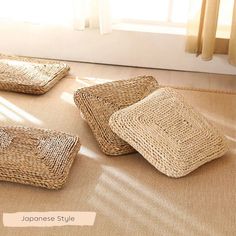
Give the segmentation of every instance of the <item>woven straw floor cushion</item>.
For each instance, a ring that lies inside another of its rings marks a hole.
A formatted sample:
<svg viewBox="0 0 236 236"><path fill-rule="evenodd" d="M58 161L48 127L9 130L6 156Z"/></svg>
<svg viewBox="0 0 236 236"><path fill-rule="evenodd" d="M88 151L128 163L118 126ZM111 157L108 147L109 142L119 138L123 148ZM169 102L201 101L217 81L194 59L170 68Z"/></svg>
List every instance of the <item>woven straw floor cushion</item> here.
<svg viewBox="0 0 236 236"><path fill-rule="evenodd" d="M131 153L135 151L130 145L121 139L110 129L109 124L109 119L112 114L117 111L128 106L133 104L142 99L158 88L158 84L155 78L151 76L143 76L126 80L111 82L103 84L87 87L80 89L75 92L74 99L76 104L80 109L84 117L88 123L95 137L98 142L101 149L105 154L110 155L118 155Z"/></svg>
<svg viewBox="0 0 236 236"><path fill-rule="evenodd" d="M3 90L18 92L33 94L44 94L50 89L62 78L68 74L69 68L65 63L54 61L49 60L37 59L22 57L0 55L0 89Z"/></svg>
<svg viewBox="0 0 236 236"><path fill-rule="evenodd" d="M58 189L62 187L65 182L74 159L80 147L79 138L65 133L50 130L31 128L20 127L0 127L0 180L20 183L44 187L50 189Z"/></svg>
<svg viewBox="0 0 236 236"><path fill-rule="evenodd" d="M147 160L160 171L168 176L175 177L181 177L186 175L203 164L221 156L227 151L227 146L224 137L200 114L187 104L182 96L173 89L167 88L163 88L156 91L141 101L129 107L115 113L111 116L109 124L114 132L131 145Z"/></svg>

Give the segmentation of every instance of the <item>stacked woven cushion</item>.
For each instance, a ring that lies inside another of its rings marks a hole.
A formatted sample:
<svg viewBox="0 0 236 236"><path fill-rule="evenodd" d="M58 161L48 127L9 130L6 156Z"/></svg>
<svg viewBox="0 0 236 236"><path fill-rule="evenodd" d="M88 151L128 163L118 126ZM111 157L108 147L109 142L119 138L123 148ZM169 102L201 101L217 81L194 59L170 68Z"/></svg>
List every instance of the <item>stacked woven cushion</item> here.
<svg viewBox="0 0 236 236"><path fill-rule="evenodd" d="M185 101L183 97L173 89L169 88L156 89L157 90L142 100L128 107L115 112L111 117L109 123L112 130L121 138L128 143L142 155L149 162L160 171L168 176L175 177L181 177L186 175L205 163L224 155L228 150L225 139L214 126Z"/></svg>
<svg viewBox="0 0 236 236"><path fill-rule="evenodd" d="M155 78L151 76L142 76L126 80L111 82L83 88L76 91L74 95L74 99L77 106L78 106L89 125L101 149L105 154L110 155L120 155L130 153L135 151L133 147L119 137L110 129L109 124L109 119L112 114L117 111L124 108L129 106L141 100L147 96L158 88L158 84Z"/></svg>
<svg viewBox="0 0 236 236"><path fill-rule="evenodd" d="M14 56L0 55L0 90L4 90L18 92L33 94L44 94L49 90L61 79L68 73L69 67L64 63L56 61L30 58Z"/></svg>
<svg viewBox="0 0 236 236"><path fill-rule="evenodd" d="M13 182L43 187L50 189L60 189L65 183L74 159L80 147L79 137L61 132L43 129L20 127L0 127L0 180Z"/></svg>

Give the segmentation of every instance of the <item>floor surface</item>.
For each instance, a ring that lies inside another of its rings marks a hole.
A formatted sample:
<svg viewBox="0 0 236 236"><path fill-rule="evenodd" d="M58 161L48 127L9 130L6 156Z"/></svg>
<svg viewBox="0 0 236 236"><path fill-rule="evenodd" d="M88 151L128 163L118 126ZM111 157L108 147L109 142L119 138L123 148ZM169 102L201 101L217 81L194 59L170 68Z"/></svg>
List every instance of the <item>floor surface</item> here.
<svg viewBox="0 0 236 236"><path fill-rule="evenodd" d="M0 125L21 125L54 129L80 135L82 146L73 166L67 183L64 188L58 191L51 191L39 188L4 182L0 182L0 213L7 212L32 211L95 211L97 214L94 226L73 226L46 228L4 228L2 222L2 214L0 224L0 235L9 236L32 236L57 236L72 236L76 235L89 236L124 236L129 235L138 236L161 235L176 236L180 235L192 236L231 236L236 235L236 118L236 94L231 94L184 90L179 90L186 100L217 126L227 137L231 150L224 156L201 167L187 176L179 179L169 178L159 172L152 166L138 153L129 155L114 157L105 156L100 150L86 122L80 117L80 113L73 101L73 92L77 89L82 87L114 80L124 79L138 75L154 75L161 84L167 85L205 89L222 90L229 92L236 92L236 76L230 76L183 72L99 65L82 63L69 63L71 67L71 74L62 80L51 90L46 95L36 96L0 91Z"/></svg>

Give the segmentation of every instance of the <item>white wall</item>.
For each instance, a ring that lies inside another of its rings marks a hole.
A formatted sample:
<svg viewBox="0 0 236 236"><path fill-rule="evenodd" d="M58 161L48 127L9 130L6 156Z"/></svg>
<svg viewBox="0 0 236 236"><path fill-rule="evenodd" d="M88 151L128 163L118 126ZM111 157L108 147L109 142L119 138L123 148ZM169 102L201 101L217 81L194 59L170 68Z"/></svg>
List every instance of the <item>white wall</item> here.
<svg viewBox="0 0 236 236"><path fill-rule="evenodd" d="M112 34L102 35L96 30L88 29L84 31L76 31L66 28L46 27L24 23L14 23L0 22L0 53L21 55L37 57L79 61L122 65L169 69L191 71L196 71L229 74L236 74L236 67L230 65L227 60L227 56L219 55L215 56L212 61L205 62L193 55L184 52L185 39L185 35L176 35L147 32L141 32L114 30Z"/></svg>

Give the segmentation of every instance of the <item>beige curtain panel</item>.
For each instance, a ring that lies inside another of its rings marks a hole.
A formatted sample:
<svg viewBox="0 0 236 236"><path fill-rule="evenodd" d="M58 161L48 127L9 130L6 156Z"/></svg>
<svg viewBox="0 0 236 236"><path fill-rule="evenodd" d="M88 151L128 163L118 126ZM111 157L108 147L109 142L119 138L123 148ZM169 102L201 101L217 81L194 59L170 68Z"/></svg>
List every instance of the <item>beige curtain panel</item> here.
<svg viewBox="0 0 236 236"><path fill-rule="evenodd" d="M232 65L236 65L236 0L191 0L190 6L190 10L188 26L188 33L186 47L186 51L191 53L195 53L201 56L203 60L211 60L214 54L228 54L229 61Z"/></svg>

